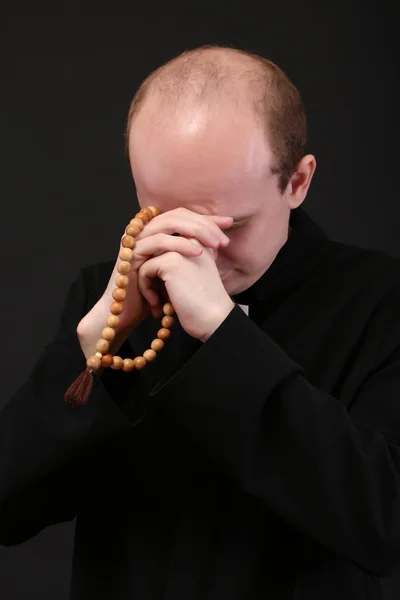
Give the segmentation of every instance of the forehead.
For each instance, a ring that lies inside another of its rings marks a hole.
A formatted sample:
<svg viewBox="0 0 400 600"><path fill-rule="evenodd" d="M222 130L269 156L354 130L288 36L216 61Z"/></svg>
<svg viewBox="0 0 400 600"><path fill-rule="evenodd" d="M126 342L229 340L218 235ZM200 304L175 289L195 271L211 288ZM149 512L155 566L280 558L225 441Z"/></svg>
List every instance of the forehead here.
<svg viewBox="0 0 400 600"><path fill-rule="evenodd" d="M152 194L162 194L167 188L172 195L202 196L231 194L236 188L248 185L253 181L263 177L272 158L272 153L267 145L263 133L249 118L240 118L234 114L219 115L211 114L206 109L175 114L173 120L167 120L140 112L137 118L133 121L129 137L129 154L133 177L140 188Z"/></svg>

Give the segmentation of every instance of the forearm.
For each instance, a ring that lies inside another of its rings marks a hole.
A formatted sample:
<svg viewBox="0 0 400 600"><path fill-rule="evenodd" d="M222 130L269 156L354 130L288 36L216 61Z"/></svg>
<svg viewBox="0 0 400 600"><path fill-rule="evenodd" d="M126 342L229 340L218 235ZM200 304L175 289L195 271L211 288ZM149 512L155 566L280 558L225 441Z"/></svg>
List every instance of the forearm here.
<svg viewBox="0 0 400 600"><path fill-rule="evenodd" d="M105 305L102 297L93 307L90 311L78 324L76 331L81 348L83 353L86 358L96 353L96 343L102 336L102 331L107 325L107 318L110 314L109 307ZM110 343L109 353L115 355L132 330L125 327L118 327L116 330L116 336Z"/></svg>
<svg viewBox="0 0 400 600"><path fill-rule="evenodd" d="M134 411L130 404L129 390L121 387L117 372L108 375L108 386L99 380L95 380L90 398L85 406L74 407L64 401L64 392L83 369L84 357L77 337L75 328L69 333L64 333L46 347L27 380L16 392L0 413L0 544L10 545L27 540L47 525L74 518L80 491L81 476L90 461L99 461L101 451L106 447L110 452L117 441L130 436L135 425L141 418L140 410ZM126 398L126 410L122 411L117 403L124 404ZM131 379L130 387L135 385Z"/></svg>
<svg viewBox="0 0 400 600"><path fill-rule="evenodd" d="M353 423L342 404L335 398L313 386L305 379L303 369L288 356L272 339L241 315L238 309L179 372L152 391L151 395L169 409L178 423L185 429L196 444L204 447L224 472L234 478L243 489L261 499L295 528L377 574L382 574L398 557L400 550L400 449L390 444L379 431Z"/></svg>
<svg viewBox="0 0 400 600"><path fill-rule="evenodd" d="M76 376L78 364L60 364L44 361L38 365L29 381L19 389L0 415L0 543L8 545L21 542L35 534L45 526L73 518L81 490L81 473L90 472L89 464L94 461L101 461L101 453L106 447L110 452L117 441L130 436L136 423L130 422L111 399L106 387L100 382L96 382L87 405L83 407L73 407L64 401L63 395L71 380ZM68 354L71 358L71 346Z"/></svg>

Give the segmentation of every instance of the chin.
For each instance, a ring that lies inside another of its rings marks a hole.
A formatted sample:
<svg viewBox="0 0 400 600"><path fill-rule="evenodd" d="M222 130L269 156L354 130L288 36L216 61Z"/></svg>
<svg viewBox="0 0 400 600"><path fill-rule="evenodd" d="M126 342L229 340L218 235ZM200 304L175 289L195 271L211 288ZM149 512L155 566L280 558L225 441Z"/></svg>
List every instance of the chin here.
<svg viewBox="0 0 400 600"><path fill-rule="evenodd" d="M221 276L221 280L223 284L226 291L230 296L235 295L245 290L249 286L246 286L244 273L241 275L236 269L232 269Z"/></svg>
<svg viewBox="0 0 400 600"><path fill-rule="evenodd" d="M225 280L224 279L223 284L227 293L231 296L237 294L240 290L241 292L240 286L240 282L239 282L237 277L227 276Z"/></svg>

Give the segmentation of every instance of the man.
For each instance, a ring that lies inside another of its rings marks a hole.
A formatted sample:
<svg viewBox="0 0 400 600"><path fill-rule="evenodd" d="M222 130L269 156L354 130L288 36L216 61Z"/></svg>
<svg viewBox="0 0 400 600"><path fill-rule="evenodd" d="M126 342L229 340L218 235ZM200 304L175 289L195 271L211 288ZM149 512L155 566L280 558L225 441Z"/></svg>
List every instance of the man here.
<svg viewBox="0 0 400 600"><path fill-rule="evenodd" d="M137 374L108 369L98 375L86 406L73 408L62 401L64 392L94 349L112 278L113 261L84 267L70 289L57 333L40 358L25 385L19 389L1 414L0 541L8 545L22 542L50 524L77 517L71 599L272 599L320 600L383 598L385 593L396 594L395 581L400 559L400 274L398 258L330 241L301 208L315 169L315 157L304 154L305 120L298 92L281 71L265 59L229 48L204 47L184 53L149 76L134 99L128 118L127 143L139 204L158 206L162 212L138 235L135 250L143 259L137 270L137 285L156 318L160 315L164 286L178 317L170 340L156 361ZM121 357L141 355L160 326L150 314L119 342ZM188 240L196 246L190 255Z"/></svg>

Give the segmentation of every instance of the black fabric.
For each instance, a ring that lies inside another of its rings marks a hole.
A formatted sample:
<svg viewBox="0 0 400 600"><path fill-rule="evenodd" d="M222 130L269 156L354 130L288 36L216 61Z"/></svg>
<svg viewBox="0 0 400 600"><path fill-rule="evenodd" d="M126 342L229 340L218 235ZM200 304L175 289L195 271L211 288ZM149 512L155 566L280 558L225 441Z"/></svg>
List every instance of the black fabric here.
<svg viewBox="0 0 400 600"><path fill-rule="evenodd" d="M102 296L115 261L86 266L71 285L58 329L25 382L2 411L0 421L0 542L9 545L22 542L52 523L77 517L71 599L156 600L257 600L262 599L323 600L392 600L400 595L400 261L385 254L331 241L300 207L291 214L292 232L269 269L249 290L232 297L237 303L250 305L249 317L237 305L205 344L189 337L177 321L163 352L141 372L124 373L107 369L95 381L87 406L74 409L63 402L64 391L84 367L84 357L76 337L76 324ZM123 344L118 354L125 357L144 352L160 325L150 317Z"/></svg>

